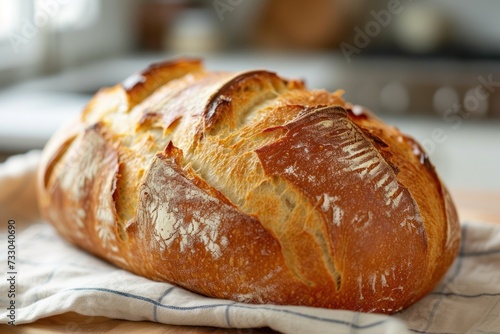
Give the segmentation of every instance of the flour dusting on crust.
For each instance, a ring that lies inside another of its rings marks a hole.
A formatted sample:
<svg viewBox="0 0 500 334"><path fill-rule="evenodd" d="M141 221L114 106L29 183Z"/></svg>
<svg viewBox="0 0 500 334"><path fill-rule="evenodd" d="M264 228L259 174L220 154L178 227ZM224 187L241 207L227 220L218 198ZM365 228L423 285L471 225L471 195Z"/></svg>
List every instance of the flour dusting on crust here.
<svg viewBox="0 0 500 334"><path fill-rule="evenodd" d="M163 159L156 156L152 163L142 186L138 217L142 223L151 222L154 228L154 240L163 252L177 244L181 253L195 252L195 245L202 245L206 252L210 253L214 260L220 258L222 251L228 244L228 238L220 234L221 214L214 210L206 209L210 205L217 204L217 200L200 189L196 188L180 171L172 159ZM190 201L197 204L190 206Z"/></svg>

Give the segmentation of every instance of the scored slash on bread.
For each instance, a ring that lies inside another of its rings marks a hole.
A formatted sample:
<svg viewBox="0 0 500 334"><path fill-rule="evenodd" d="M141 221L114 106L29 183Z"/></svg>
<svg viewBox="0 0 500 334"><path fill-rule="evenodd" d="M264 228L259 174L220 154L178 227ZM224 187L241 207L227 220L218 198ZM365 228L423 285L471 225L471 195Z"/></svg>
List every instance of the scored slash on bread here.
<svg viewBox="0 0 500 334"><path fill-rule="evenodd" d="M198 60L181 59L157 64L114 87L101 90L91 101L79 119L56 133L45 149L39 175L39 203L43 214L63 236L80 247L121 267L154 280L167 281L208 296L245 302L301 305L386 313L397 312L421 298L435 286L455 258L460 240L458 218L451 198L419 144L393 127L385 125L368 111L344 102L340 92L331 93L321 90L307 90L302 82L283 79L273 73L261 70L238 73L205 71Z"/></svg>

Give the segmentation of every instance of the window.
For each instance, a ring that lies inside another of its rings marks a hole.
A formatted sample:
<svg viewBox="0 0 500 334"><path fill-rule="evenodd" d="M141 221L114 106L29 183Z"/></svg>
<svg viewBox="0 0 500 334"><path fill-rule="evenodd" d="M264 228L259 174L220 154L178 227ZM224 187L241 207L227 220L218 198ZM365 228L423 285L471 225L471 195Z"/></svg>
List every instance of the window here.
<svg viewBox="0 0 500 334"><path fill-rule="evenodd" d="M17 72L25 71L29 64L33 64L36 57L36 47L34 43L23 50L26 52L15 52L15 41L16 37L22 36L20 32L22 21L32 17L33 1L22 1L0 0L0 85L7 83L14 80L19 76Z"/></svg>
<svg viewBox="0 0 500 334"><path fill-rule="evenodd" d="M102 2L98 0L0 0L0 85L14 80L23 73L36 73L41 65L47 66L51 59L60 58L67 55L71 58L74 54L78 54L78 39L69 37L74 32L80 32L79 36L86 36L94 33L90 28L100 18ZM64 51L61 44L65 41Z"/></svg>
<svg viewBox="0 0 500 334"><path fill-rule="evenodd" d="M59 30L70 29L82 29L87 27L93 23L99 18L100 10L100 4L98 0L72 0L60 8L60 13L53 18L55 25ZM43 2L43 0L39 0L36 2Z"/></svg>
<svg viewBox="0 0 500 334"><path fill-rule="evenodd" d="M18 19L20 15L19 11L20 7L19 1L4 0L0 0L0 39L5 39L10 31L14 29L18 23Z"/></svg>

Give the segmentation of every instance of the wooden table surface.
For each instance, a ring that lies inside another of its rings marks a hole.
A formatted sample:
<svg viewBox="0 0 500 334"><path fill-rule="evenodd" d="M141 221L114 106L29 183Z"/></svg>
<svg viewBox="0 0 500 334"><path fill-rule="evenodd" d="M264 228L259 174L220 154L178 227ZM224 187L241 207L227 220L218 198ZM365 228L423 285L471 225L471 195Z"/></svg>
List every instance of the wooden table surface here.
<svg viewBox="0 0 500 334"><path fill-rule="evenodd" d="M15 326L15 327L4 325L0 327L0 333L20 333L27 334L50 333L108 333L112 334L125 333L152 333L157 334L164 333L173 334L188 333L192 334L253 333L274 333L269 329L257 329L253 330L249 329L242 330L234 329L226 329L206 327L194 327L166 325L145 321L141 322L137 322L118 320L101 317L87 317L74 313L67 313L65 314L43 319L31 324ZM500 192L493 192L462 190L454 190L452 194L459 212L461 221L481 221L500 224Z"/></svg>

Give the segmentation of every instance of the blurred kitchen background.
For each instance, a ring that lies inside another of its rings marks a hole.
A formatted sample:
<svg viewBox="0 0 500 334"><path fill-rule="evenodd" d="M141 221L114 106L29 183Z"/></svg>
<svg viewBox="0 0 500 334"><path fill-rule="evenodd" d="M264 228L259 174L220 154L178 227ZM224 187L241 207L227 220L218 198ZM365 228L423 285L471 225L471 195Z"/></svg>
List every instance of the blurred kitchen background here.
<svg viewBox="0 0 500 334"><path fill-rule="evenodd" d="M383 119L419 139L428 151L441 176L451 188L500 191L500 0L463 1L459 0L389 0L208 0L0 0L0 160L12 154L41 148L57 128L81 111L92 95L101 87L113 85L153 62L182 55L204 58L206 67L215 70L270 69L284 76L304 79L310 88L345 89L345 99L367 106Z"/></svg>

